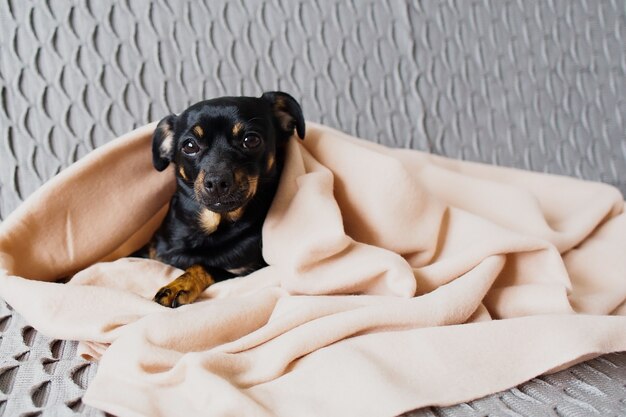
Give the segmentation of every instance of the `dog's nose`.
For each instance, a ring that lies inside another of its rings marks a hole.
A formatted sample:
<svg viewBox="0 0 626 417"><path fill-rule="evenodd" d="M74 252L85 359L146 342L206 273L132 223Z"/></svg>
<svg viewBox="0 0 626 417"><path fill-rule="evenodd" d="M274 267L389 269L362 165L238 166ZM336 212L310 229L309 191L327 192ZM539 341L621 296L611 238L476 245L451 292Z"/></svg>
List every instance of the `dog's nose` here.
<svg viewBox="0 0 626 417"><path fill-rule="evenodd" d="M225 195L229 193L234 183L232 174L228 173L221 173L217 174L208 174L205 179L205 187L208 193L212 196L217 197Z"/></svg>

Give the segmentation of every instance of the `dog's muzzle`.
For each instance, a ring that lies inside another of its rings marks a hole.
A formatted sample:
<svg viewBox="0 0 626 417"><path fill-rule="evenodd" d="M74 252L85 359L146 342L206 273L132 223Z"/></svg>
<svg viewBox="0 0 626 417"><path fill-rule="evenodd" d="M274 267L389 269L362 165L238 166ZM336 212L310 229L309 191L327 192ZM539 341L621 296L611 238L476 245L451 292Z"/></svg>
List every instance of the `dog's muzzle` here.
<svg viewBox="0 0 626 417"><path fill-rule="evenodd" d="M204 179L204 186L208 197L212 200L218 201L223 198L226 197L232 193L235 186L235 182L232 173L228 172L220 172L222 173L211 174L207 174Z"/></svg>
<svg viewBox="0 0 626 417"><path fill-rule="evenodd" d="M218 172L209 172L203 175L202 184L196 184L196 195L200 203L207 207L209 210L220 213L226 212L230 212L244 206L251 199L250 186L249 181L245 181L242 175L235 175L229 171L222 171Z"/></svg>

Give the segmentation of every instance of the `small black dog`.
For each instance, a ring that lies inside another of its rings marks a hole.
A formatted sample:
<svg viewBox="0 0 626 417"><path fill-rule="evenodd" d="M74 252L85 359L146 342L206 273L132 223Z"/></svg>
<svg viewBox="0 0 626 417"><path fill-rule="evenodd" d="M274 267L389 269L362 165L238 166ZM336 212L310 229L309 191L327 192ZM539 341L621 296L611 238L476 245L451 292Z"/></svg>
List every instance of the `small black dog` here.
<svg viewBox="0 0 626 417"><path fill-rule="evenodd" d="M154 133L152 147L154 167L161 172L170 164L174 162L177 188L164 221L144 250L149 257L185 270L185 273L156 293L154 300L164 306L175 307L192 302L212 283L237 276L245 275L266 265L262 257L261 229L277 188L285 157L285 145L295 131L300 138L304 138L305 124L301 108L294 98L284 92L266 92L260 98L248 97L224 97L200 102L191 106L178 116L170 114L159 122Z"/></svg>

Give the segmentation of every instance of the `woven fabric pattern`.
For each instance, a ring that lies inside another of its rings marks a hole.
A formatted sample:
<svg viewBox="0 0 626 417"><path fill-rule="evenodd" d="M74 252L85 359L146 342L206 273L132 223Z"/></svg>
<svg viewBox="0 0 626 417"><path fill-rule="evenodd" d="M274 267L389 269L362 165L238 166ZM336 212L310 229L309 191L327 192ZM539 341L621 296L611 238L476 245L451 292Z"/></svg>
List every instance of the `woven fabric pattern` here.
<svg viewBox="0 0 626 417"><path fill-rule="evenodd" d="M307 118L386 145L416 148L448 156L605 181L626 192L626 48L626 8L621 0L444 1L434 2L316 0L304 2L283 0L209 1L173 0L37 2L8 0L0 3L0 219L5 218L15 207L45 181L94 148L131 129L180 110L195 101L219 95L257 95L272 88L288 91L301 101ZM50 340L31 328L5 305L0 310L0 415L102 415L79 402L96 366L74 358L74 343ZM410 416L626 415L626 355L617 353L535 380L507 392L459 406L416 411Z"/></svg>
<svg viewBox="0 0 626 417"><path fill-rule="evenodd" d="M622 353L606 355L560 372L534 379L513 389L470 402L443 408L431 407L403 414L402 417L485 417L489 416L526 417L576 417L599 416L626 416L626 355Z"/></svg>

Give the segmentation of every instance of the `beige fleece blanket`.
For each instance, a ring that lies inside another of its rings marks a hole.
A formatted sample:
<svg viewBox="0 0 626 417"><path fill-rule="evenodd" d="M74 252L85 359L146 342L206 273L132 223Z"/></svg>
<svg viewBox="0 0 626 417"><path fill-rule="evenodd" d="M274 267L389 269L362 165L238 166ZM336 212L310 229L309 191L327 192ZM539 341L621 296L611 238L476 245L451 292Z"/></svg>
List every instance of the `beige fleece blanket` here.
<svg viewBox="0 0 626 417"><path fill-rule="evenodd" d="M533 377L606 352L626 350L626 217L623 198L617 190L602 184L447 159L411 150L392 150L318 125L308 124L306 140L289 142L288 159L278 192L263 229L264 255L270 266L247 276L209 287L199 302L171 310L150 301L156 290L181 272L155 261L124 257L147 240L162 218L174 188L173 171L157 172L151 167L150 140L154 125L145 126L101 147L48 182L0 225L0 295L40 331L53 337L81 341L81 354L100 360L99 371L86 392L84 402L119 416L392 416L417 407L458 403L508 388ZM74 275L68 285L52 281Z"/></svg>

